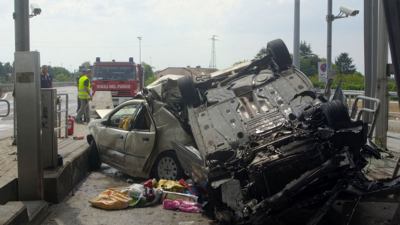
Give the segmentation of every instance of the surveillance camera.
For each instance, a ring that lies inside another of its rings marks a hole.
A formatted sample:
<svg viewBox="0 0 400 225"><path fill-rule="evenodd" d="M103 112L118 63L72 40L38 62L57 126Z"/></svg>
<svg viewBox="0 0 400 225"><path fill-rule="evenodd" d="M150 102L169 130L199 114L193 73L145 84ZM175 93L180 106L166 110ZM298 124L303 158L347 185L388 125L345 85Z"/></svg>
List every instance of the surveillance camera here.
<svg viewBox="0 0 400 225"><path fill-rule="evenodd" d="M355 15L359 14L359 10L356 10L350 9L346 7L341 6L340 8L340 12L344 14L344 15L348 17L349 16L357 16Z"/></svg>
<svg viewBox="0 0 400 225"><path fill-rule="evenodd" d="M33 11L34 16L35 15L39 15L41 13L41 9L39 8L35 8Z"/></svg>
<svg viewBox="0 0 400 225"><path fill-rule="evenodd" d="M40 14L41 14L41 8L36 4L34 3L30 5L31 11L31 16L36 16Z"/></svg>

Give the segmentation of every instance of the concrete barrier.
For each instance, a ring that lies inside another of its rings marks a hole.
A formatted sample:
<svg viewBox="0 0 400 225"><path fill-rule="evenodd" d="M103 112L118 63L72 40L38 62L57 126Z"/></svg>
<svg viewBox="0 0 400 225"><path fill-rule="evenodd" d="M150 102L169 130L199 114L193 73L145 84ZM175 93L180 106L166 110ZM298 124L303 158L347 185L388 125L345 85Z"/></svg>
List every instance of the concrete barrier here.
<svg viewBox="0 0 400 225"><path fill-rule="evenodd" d="M13 178L15 179L12 179L7 183L1 186L0 187L0 205L2 205L10 201L17 201L18 199L18 182L17 178Z"/></svg>
<svg viewBox="0 0 400 225"><path fill-rule="evenodd" d="M49 202L54 203L58 203L62 201L73 189L76 185L86 177L89 172L88 159L88 149L82 149L65 158L64 165L56 170L44 171L44 199Z"/></svg>
<svg viewBox="0 0 400 225"><path fill-rule="evenodd" d="M28 224L29 220L29 217L27 208L24 204L23 202L15 201L11 202L9 202L1 207L0 210L0 224L3 225L13 225Z"/></svg>

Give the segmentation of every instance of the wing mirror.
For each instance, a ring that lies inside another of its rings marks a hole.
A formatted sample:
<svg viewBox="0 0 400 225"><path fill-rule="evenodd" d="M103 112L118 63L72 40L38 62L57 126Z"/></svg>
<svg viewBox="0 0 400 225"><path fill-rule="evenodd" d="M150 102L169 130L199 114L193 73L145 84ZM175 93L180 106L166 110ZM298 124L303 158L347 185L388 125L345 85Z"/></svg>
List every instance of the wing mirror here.
<svg viewBox="0 0 400 225"><path fill-rule="evenodd" d="M105 120L101 121L101 124L105 126L108 126L109 125L109 121L108 120Z"/></svg>

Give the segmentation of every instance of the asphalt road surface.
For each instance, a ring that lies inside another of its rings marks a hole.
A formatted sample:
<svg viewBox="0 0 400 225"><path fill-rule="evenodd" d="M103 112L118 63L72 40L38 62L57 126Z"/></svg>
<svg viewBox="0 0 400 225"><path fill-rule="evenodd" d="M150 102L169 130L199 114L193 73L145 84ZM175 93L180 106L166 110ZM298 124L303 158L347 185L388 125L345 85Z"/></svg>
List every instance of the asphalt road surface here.
<svg viewBox="0 0 400 225"><path fill-rule="evenodd" d="M0 139L1 139L13 136L13 116L14 118L13 102L14 100L11 92L9 92L0 97L10 102L10 108L11 106L10 114L6 117L0 117ZM69 86L65 87L57 87L57 93L60 94L68 94L69 100L68 102L69 106L69 115L74 115L76 114L77 104L77 90L75 86ZM7 108L5 103L0 103L0 115L2 115L6 113L7 112ZM65 105L65 99L66 98L62 97L62 109L64 109Z"/></svg>
<svg viewBox="0 0 400 225"><path fill-rule="evenodd" d="M92 173L80 184L74 192L61 203L53 205L49 208L50 214L42 224L47 225L106 225L110 224L115 225L124 225L126 224L137 225L204 225L213 224L211 220L200 213L188 213L166 210L160 205L144 208L130 208L122 210L103 210L92 207L88 201L96 196L105 189L112 187L125 187L131 185L126 181L135 182L141 182L141 180L131 178L104 164L100 170Z"/></svg>

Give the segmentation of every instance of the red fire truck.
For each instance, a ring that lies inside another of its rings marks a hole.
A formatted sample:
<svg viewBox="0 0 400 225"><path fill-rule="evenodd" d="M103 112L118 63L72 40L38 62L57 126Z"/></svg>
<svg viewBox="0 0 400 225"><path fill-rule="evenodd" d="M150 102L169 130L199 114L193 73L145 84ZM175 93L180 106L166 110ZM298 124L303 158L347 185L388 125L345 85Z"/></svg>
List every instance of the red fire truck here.
<svg viewBox="0 0 400 225"><path fill-rule="evenodd" d="M112 96L114 105L117 105L127 100L132 99L143 87L143 72L142 68L140 64L135 64L132 57L130 57L128 62L116 61L115 60L109 61L100 61L100 57L96 57L96 61L93 65L93 74L92 85L93 95L97 91L111 91Z"/></svg>

